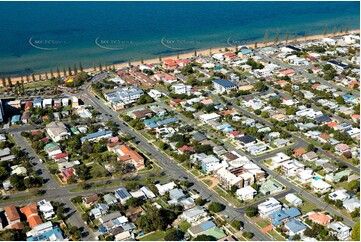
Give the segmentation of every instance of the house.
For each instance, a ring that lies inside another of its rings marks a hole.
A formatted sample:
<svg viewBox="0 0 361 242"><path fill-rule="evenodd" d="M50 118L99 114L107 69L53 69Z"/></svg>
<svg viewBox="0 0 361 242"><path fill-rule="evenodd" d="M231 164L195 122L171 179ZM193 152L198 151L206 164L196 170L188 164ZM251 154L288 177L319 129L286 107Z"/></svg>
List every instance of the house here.
<svg viewBox="0 0 361 242"><path fill-rule="evenodd" d="M83 144L86 141L92 142L96 142L102 139L107 139L112 137L112 134L113 132L109 130L103 130L93 133L89 134L85 136L80 139Z"/></svg>
<svg viewBox="0 0 361 242"><path fill-rule="evenodd" d="M61 229L59 228L55 228L50 230L34 236L29 237L27 240L28 241L64 241L65 239L63 235L63 233Z"/></svg>
<svg viewBox="0 0 361 242"><path fill-rule="evenodd" d="M53 158L55 162L59 163L68 161L69 157L68 159L68 154L66 153L60 153L55 155L51 158Z"/></svg>
<svg viewBox="0 0 361 242"><path fill-rule="evenodd" d="M69 169L65 169L61 172L62 178L62 180L65 182L67 182L75 176L75 170L72 168L67 168Z"/></svg>
<svg viewBox="0 0 361 242"><path fill-rule="evenodd" d="M278 182L274 179L268 179L267 181L262 184L259 190L260 193L266 196L267 195L277 193L283 190L284 187Z"/></svg>
<svg viewBox="0 0 361 242"><path fill-rule="evenodd" d="M272 167L275 168L279 167L281 164L282 163L286 161L289 161L291 158L282 152L277 153L275 156L274 155L271 159L272 163Z"/></svg>
<svg viewBox="0 0 361 242"><path fill-rule="evenodd" d="M164 185L158 184L155 185L157 188L160 195L164 195L167 192L176 187L176 184L173 182L168 182L170 183L162 184Z"/></svg>
<svg viewBox="0 0 361 242"><path fill-rule="evenodd" d="M281 209L274 212L269 215L269 219L271 220L271 224L276 227L284 223L297 217L301 215L301 213L298 209L294 208L288 208L290 209L283 210Z"/></svg>
<svg viewBox="0 0 361 242"><path fill-rule="evenodd" d="M183 154L187 152L191 154L195 152L195 149L194 148L190 146L185 145L183 146L179 148L178 147L178 152L179 154Z"/></svg>
<svg viewBox="0 0 361 242"><path fill-rule="evenodd" d="M214 225L213 227L214 222L208 221L201 224L195 226L188 229L189 234L193 236L206 235L214 237L217 240L226 237L226 234L219 228Z"/></svg>
<svg viewBox="0 0 361 242"><path fill-rule="evenodd" d="M71 136L71 134L66 127L63 122L52 122L47 125L46 126L46 130L48 134L54 142L67 139Z"/></svg>
<svg viewBox="0 0 361 242"><path fill-rule="evenodd" d="M285 196L286 201L295 206L299 206L302 205L303 201L298 197L294 194L292 193L290 193Z"/></svg>
<svg viewBox="0 0 361 242"><path fill-rule="evenodd" d="M334 174L333 173L327 174L326 173L325 180L329 182L337 183L341 181L341 179L347 180L347 178L351 173L351 171L349 170L343 170Z"/></svg>
<svg viewBox="0 0 361 242"><path fill-rule="evenodd" d="M45 200L42 200L37 203L38 204L39 210L43 215L43 216L46 220L51 219L54 217L55 213L53 209L54 209L50 202Z"/></svg>
<svg viewBox="0 0 361 242"><path fill-rule="evenodd" d="M257 143L256 137L255 139L253 136L248 135L244 135L240 137L237 137L236 140L238 141L239 145L244 146L251 144L253 144Z"/></svg>
<svg viewBox="0 0 361 242"><path fill-rule="evenodd" d="M330 224L333 220L333 218L329 215L323 213L317 212L309 212L307 215L310 220L315 223L317 223L321 225L326 226Z"/></svg>
<svg viewBox="0 0 361 242"><path fill-rule="evenodd" d="M309 151L311 152L307 152L307 153L302 155L302 158L306 161L314 162L315 161L318 159L318 155L313 151Z"/></svg>
<svg viewBox="0 0 361 242"><path fill-rule="evenodd" d="M54 227L52 222L50 221L43 223L36 226L31 230L25 234L29 237L32 236L37 236L49 231L51 231Z"/></svg>
<svg viewBox="0 0 361 242"><path fill-rule="evenodd" d="M340 143L342 144L338 144L333 148L335 149L335 153L339 154L340 155L341 155L346 152L350 151L350 147L346 144L344 144Z"/></svg>
<svg viewBox="0 0 361 242"><path fill-rule="evenodd" d="M181 84L174 84L171 86L175 94L183 94L190 95L191 93L192 86L183 84L184 83L179 83Z"/></svg>
<svg viewBox="0 0 361 242"><path fill-rule="evenodd" d="M83 203L86 208L89 208L96 202L100 199L98 195L96 194L92 194L94 195L90 195L82 198Z"/></svg>
<svg viewBox="0 0 361 242"><path fill-rule="evenodd" d="M10 226L16 223L20 222L20 216L17 209L14 205L10 205L5 207L4 206L5 216Z"/></svg>
<svg viewBox="0 0 361 242"><path fill-rule="evenodd" d="M20 209L21 213L22 213L26 216L28 224L32 230L35 226L42 224L43 222L38 214L37 205L35 202L34 204L28 205Z"/></svg>
<svg viewBox="0 0 361 242"><path fill-rule="evenodd" d="M219 79L217 80L213 80L213 85L216 93L219 94L226 92L228 93L232 90L236 90L237 89L237 85L234 83L228 80L223 79Z"/></svg>
<svg viewBox="0 0 361 242"><path fill-rule="evenodd" d="M351 197L349 193L348 194L347 190L343 189L338 189L340 190L336 190L328 195L328 197L329 199L334 201L339 200L344 201L350 198Z"/></svg>
<svg viewBox="0 0 361 242"><path fill-rule="evenodd" d="M200 161L201 163L202 170L207 173L211 172L221 167L220 160L218 158L213 155L209 155Z"/></svg>
<svg viewBox="0 0 361 242"><path fill-rule="evenodd" d="M36 98L33 100L33 104L34 108L42 108L42 102L43 102L41 98Z"/></svg>
<svg viewBox="0 0 361 242"><path fill-rule="evenodd" d="M140 154L132 149L128 146L126 145L123 145L118 148L115 152L119 155L117 159L120 161L121 161L133 164L136 169L139 170L145 168L144 159Z"/></svg>
<svg viewBox="0 0 361 242"><path fill-rule="evenodd" d="M288 160L290 161L283 162L281 165L281 169L283 173L286 176L293 176L297 174L303 170L304 170L305 165L300 162L296 160Z"/></svg>
<svg viewBox="0 0 361 242"><path fill-rule="evenodd" d="M236 191L236 194L241 201L249 200L253 199L257 192L255 189L250 186L246 186L242 188L241 188Z"/></svg>
<svg viewBox="0 0 361 242"><path fill-rule="evenodd" d="M204 114L199 116L199 119L204 123L209 123L211 121L217 121L221 116L215 113L212 113L208 114Z"/></svg>
<svg viewBox="0 0 361 242"><path fill-rule="evenodd" d="M152 199L156 197L156 196L148 187L144 186L139 189L145 194L145 195L148 199Z"/></svg>
<svg viewBox="0 0 361 242"><path fill-rule="evenodd" d="M279 148L280 147L284 147L290 144L291 143L290 141L286 139L282 139L278 138L279 139L274 139L276 140L272 141L275 146Z"/></svg>
<svg viewBox="0 0 361 242"><path fill-rule="evenodd" d="M282 207L281 203L279 201L272 197L268 198L267 198L265 202L259 204L258 207L259 212L260 216L264 219L268 217L271 214L276 211L280 210Z"/></svg>
<svg viewBox="0 0 361 242"><path fill-rule="evenodd" d="M302 233L306 230L307 226L301 222L297 220L292 220L285 223L285 227L288 231L289 236L300 235L300 236L304 234Z"/></svg>
<svg viewBox="0 0 361 242"><path fill-rule="evenodd" d="M330 228L330 233L336 236L339 240L344 241L349 239L351 232L351 228L343 224L342 222L338 221L336 222L334 222L328 225L329 230Z"/></svg>
<svg viewBox="0 0 361 242"><path fill-rule="evenodd" d="M320 179L313 179L311 183L311 188L313 188L315 193L318 193L323 194L329 191L332 187L327 183Z"/></svg>
<svg viewBox="0 0 361 242"><path fill-rule="evenodd" d="M205 231L214 227L216 227L216 224L214 222L210 221L206 221L192 227L188 228L188 233L193 237L197 237L199 235L203 234Z"/></svg>
<svg viewBox="0 0 361 242"><path fill-rule="evenodd" d="M293 156L296 157L300 157L308 152L303 148L299 148L294 150L293 151Z"/></svg>
<svg viewBox="0 0 361 242"><path fill-rule="evenodd" d="M301 183L304 184L312 181L314 177L314 171L311 169L303 169L305 170L300 170L296 175L296 176Z"/></svg>
<svg viewBox="0 0 361 242"><path fill-rule="evenodd" d="M11 120L11 124L14 125L19 123L20 121L21 116L19 115L15 115L13 116L12 116Z"/></svg>
<svg viewBox="0 0 361 242"><path fill-rule="evenodd" d="M44 99L42 104L43 108L53 107L52 106L52 101L54 100L50 99Z"/></svg>
<svg viewBox="0 0 361 242"><path fill-rule="evenodd" d="M115 197L123 204L125 204L126 200L127 200L132 197L129 193L125 188L118 188L115 192Z"/></svg>
<svg viewBox="0 0 361 242"><path fill-rule="evenodd" d="M343 201L343 207L350 213L354 211L358 208L360 208L360 202L358 198L354 197L348 199Z"/></svg>
<svg viewBox="0 0 361 242"><path fill-rule="evenodd" d="M169 196L171 199L172 200L176 203L181 200L185 198L186 198L186 196L181 189L177 188L173 188L175 189L169 190ZM169 200L168 204L170 202Z"/></svg>
<svg viewBox="0 0 361 242"><path fill-rule="evenodd" d="M181 218L186 221L190 223L193 223L200 220L201 219L206 217L207 216L207 212L206 211L203 207L199 206L196 206L196 207L186 210L181 214Z"/></svg>
<svg viewBox="0 0 361 242"><path fill-rule="evenodd" d="M153 112L151 110L145 109L141 109L143 110L139 110L132 112L131 117L134 119L140 119L151 118L153 116Z"/></svg>
<svg viewBox="0 0 361 242"><path fill-rule="evenodd" d="M246 151L252 155L257 155L268 149L268 145L264 144L256 144L254 145L250 145L246 147Z"/></svg>
<svg viewBox="0 0 361 242"><path fill-rule="evenodd" d="M29 117L30 119L31 113L28 111L26 111L22 114L21 119L22 123L26 124L27 122L28 124Z"/></svg>
<svg viewBox="0 0 361 242"><path fill-rule="evenodd" d="M93 209L91 209L91 214L94 215L95 218L99 218L103 215L107 214L108 210L109 210L109 206L105 204L101 203L97 203L95 204Z"/></svg>
<svg viewBox="0 0 361 242"><path fill-rule="evenodd" d="M116 202L117 204L117 199L113 193L107 193L109 194L105 194L103 197L103 201L104 200L106 204L111 205L115 204Z"/></svg>

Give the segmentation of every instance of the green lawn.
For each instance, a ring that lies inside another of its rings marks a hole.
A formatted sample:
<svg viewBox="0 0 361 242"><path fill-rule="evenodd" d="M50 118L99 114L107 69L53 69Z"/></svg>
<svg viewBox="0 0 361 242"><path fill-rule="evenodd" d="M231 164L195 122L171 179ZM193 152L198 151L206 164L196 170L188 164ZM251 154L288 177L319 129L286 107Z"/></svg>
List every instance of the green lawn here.
<svg viewBox="0 0 361 242"><path fill-rule="evenodd" d="M35 82L25 83L24 85L25 89L38 88L36 89L52 86L53 84L53 82L49 80L45 81L41 81Z"/></svg>
<svg viewBox="0 0 361 242"><path fill-rule="evenodd" d="M3 200L5 199L0 199L0 204L4 203L13 202L22 201L36 198L39 196L28 195L24 195L26 196L22 196L11 198L10 198ZM3 197L5 197L8 195L3 195Z"/></svg>
<svg viewBox="0 0 361 242"><path fill-rule="evenodd" d="M150 233L139 239L141 241L162 241L164 240L165 232L163 231L157 231Z"/></svg>
<svg viewBox="0 0 361 242"><path fill-rule="evenodd" d="M167 204L160 198L154 201L155 202L164 208L168 207L167 206Z"/></svg>
<svg viewBox="0 0 361 242"><path fill-rule="evenodd" d="M241 206L241 202L237 199L233 197L226 192L222 190L222 189L217 186L212 189L213 190L216 192L226 200L230 203L238 207Z"/></svg>
<svg viewBox="0 0 361 242"><path fill-rule="evenodd" d="M285 241L285 238L283 237L273 230L272 230L267 233L273 237L275 241Z"/></svg>
<svg viewBox="0 0 361 242"><path fill-rule="evenodd" d="M262 228L264 228L268 226L269 224L270 226L270 222L265 220L262 220L260 221L256 224Z"/></svg>
<svg viewBox="0 0 361 242"><path fill-rule="evenodd" d="M208 180L203 180L203 181L208 187L212 185L212 181Z"/></svg>

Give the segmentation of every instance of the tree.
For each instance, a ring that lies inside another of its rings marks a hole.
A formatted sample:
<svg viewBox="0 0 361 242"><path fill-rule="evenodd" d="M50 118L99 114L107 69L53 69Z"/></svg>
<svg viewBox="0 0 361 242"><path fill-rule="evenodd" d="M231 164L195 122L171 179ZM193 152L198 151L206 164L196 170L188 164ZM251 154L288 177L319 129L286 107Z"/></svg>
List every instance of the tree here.
<svg viewBox="0 0 361 242"><path fill-rule="evenodd" d="M266 45L268 43L269 39L269 34L268 30L266 30L264 36L264 45Z"/></svg>
<svg viewBox="0 0 361 242"><path fill-rule="evenodd" d="M4 181L9 175L10 174L9 172L5 167L1 166L0 167L0 179Z"/></svg>
<svg viewBox="0 0 361 242"><path fill-rule="evenodd" d="M243 222L239 220L234 220L231 222L231 226L235 228L236 230L240 230L243 226Z"/></svg>
<svg viewBox="0 0 361 242"><path fill-rule="evenodd" d="M79 68L80 72L83 72L83 67L81 62L79 62Z"/></svg>
<svg viewBox="0 0 361 242"><path fill-rule="evenodd" d="M304 232L304 235L308 237L315 238L317 237L318 233L319 232L313 229L307 228L306 229Z"/></svg>
<svg viewBox="0 0 361 242"><path fill-rule="evenodd" d="M8 84L8 86L11 87L12 86L12 82L10 77L7 78Z"/></svg>
<svg viewBox="0 0 361 242"><path fill-rule="evenodd" d="M164 239L166 241L179 241L183 239L183 235L182 232L176 229L171 229L167 231L165 236Z"/></svg>
<svg viewBox="0 0 361 242"><path fill-rule="evenodd" d="M216 202L211 202L208 207L208 210L214 213L217 213L222 211L226 208L225 207L223 204Z"/></svg>
<svg viewBox="0 0 361 242"><path fill-rule="evenodd" d="M247 239L249 239L253 238L254 234L250 232L245 231L246 232L241 233L243 234L241 235Z"/></svg>
<svg viewBox="0 0 361 242"><path fill-rule="evenodd" d="M209 235L203 235L205 234L201 235L200 235L194 238L193 241L215 241L218 240L214 237Z"/></svg>
<svg viewBox="0 0 361 242"><path fill-rule="evenodd" d="M230 190L231 194L235 194L238 189L239 188L235 185L232 185Z"/></svg>
<svg viewBox="0 0 361 242"><path fill-rule="evenodd" d="M4 77L2 77L2 86L5 87L6 87L6 78Z"/></svg>
<svg viewBox="0 0 361 242"><path fill-rule="evenodd" d="M199 197L195 199L195 204L198 206L203 206L206 202L206 200L205 200L200 197Z"/></svg>
<svg viewBox="0 0 361 242"><path fill-rule="evenodd" d="M350 190L356 193L358 193L360 190L360 182L356 180L352 180L354 181L350 181L347 186L348 190Z"/></svg>
<svg viewBox="0 0 361 242"><path fill-rule="evenodd" d="M337 96L335 100L336 100L337 104L341 105L345 104L344 98L340 95L338 96Z"/></svg>
<svg viewBox="0 0 361 242"><path fill-rule="evenodd" d="M263 112L259 109L255 109L257 110L254 110L254 113L257 115L259 115Z"/></svg>
<svg viewBox="0 0 361 242"><path fill-rule="evenodd" d="M289 34L290 33L286 32L285 39L286 45L288 43L289 39Z"/></svg>
<svg viewBox="0 0 361 242"><path fill-rule="evenodd" d="M279 31L277 31L275 37L274 42L276 45L279 41Z"/></svg>
<svg viewBox="0 0 361 242"><path fill-rule="evenodd" d="M310 144L307 146L307 150L308 152L313 151L315 150L315 146L312 144Z"/></svg>
<svg viewBox="0 0 361 242"><path fill-rule="evenodd" d="M245 213L248 217L254 217L258 215L258 208L254 206L250 206L246 208Z"/></svg>
<svg viewBox="0 0 361 242"><path fill-rule="evenodd" d="M70 77L72 75L72 71L70 65L68 67L68 73Z"/></svg>
<svg viewBox="0 0 361 242"><path fill-rule="evenodd" d="M257 92L261 92L267 90L267 86L263 83L265 82L259 81L254 84L254 88Z"/></svg>
<svg viewBox="0 0 361 242"><path fill-rule="evenodd" d="M74 73L75 75L78 74L78 70L77 69L76 64L74 64Z"/></svg>
<svg viewBox="0 0 361 242"><path fill-rule="evenodd" d="M351 237L353 241L360 241L360 221L358 221L354 226L353 231L352 229Z"/></svg>
<svg viewBox="0 0 361 242"><path fill-rule="evenodd" d="M142 204L142 200L138 198L132 197L133 198L128 198L130 199L126 200L126 205L129 207L137 207L141 205Z"/></svg>
<svg viewBox="0 0 361 242"><path fill-rule="evenodd" d="M294 241L300 241L301 239L300 235L298 234L297 234L293 236L292 239Z"/></svg>

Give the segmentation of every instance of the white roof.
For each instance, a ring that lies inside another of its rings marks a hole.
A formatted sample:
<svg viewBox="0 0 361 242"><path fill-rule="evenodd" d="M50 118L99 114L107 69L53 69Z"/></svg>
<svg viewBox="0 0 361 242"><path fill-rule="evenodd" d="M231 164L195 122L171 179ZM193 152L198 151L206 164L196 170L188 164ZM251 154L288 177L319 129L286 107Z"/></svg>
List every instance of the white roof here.
<svg viewBox="0 0 361 242"><path fill-rule="evenodd" d="M237 196L238 195L251 194L257 193L257 191L253 188L251 186L248 186L241 188L236 191Z"/></svg>
<svg viewBox="0 0 361 242"><path fill-rule="evenodd" d="M331 185L327 183L320 179L318 180L312 180L311 185L313 187L319 189L326 189L331 187Z"/></svg>
<svg viewBox="0 0 361 242"><path fill-rule="evenodd" d="M221 116L216 113L209 113L211 114L206 114L200 115L200 119L205 120L205 121L213 119L218 118Z"/></svg>

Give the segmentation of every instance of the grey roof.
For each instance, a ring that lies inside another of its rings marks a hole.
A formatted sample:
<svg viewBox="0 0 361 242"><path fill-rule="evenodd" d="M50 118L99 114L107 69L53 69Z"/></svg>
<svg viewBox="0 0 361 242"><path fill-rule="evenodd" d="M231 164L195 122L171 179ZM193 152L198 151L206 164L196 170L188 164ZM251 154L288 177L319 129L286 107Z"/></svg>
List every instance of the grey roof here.
<svg viewBox="0 0 361 242"><path fill-rule="evenodd" d="M236 85L236 84L228 80L222 79L217 79L219 80L214 80L213 82L219 85L220 85L225 88L235 87Z"/></svg>
<svg viewBox="0 0 361 242"><path fill-rule="evenodd" d="M177 188L171 190L170 189L169 194L172 199L177 199L177 200L181 198L185 197L185 195L181 189Z"/></svg>
<svg viewBox="0 0 361 242"><path fill-rule="evenodd" d="M238 137L237 140L239 140L241 142L246 144L249 143L256 141L256 140L253 136L247 135L243 135L245 136Z"/></svg>
<svg viewBox="0 0 361 242"><path fill-rule="evenodd" d="M183 213L185 216L190 218L198 216L204 213L205 211L205 209L203 207L199 206L192 208L183 212Z"/></svg>
<svg viewBox="0 0 361 242"><path fill-rule="evenodd" d="M193 138L197 141L201 141L207 139L207 137L201 133L200 132L196 132L193 134Z"/></svg>
<svg viewBox="0 0 361 242"><path fill-rule="evenodd" d="M101 223L105 223L109 221L117 218L122 216L120 212L118 211L116 211L114 212L101 217L100 220L103 222Z"/></svg>
<svg viewBox="0 0 361 242"><path fill-rule="evenodd" d="M121 199L130 198L131 196L128 191L124 188L120 188L115 191L115 192L117 196Z"/></svg>

